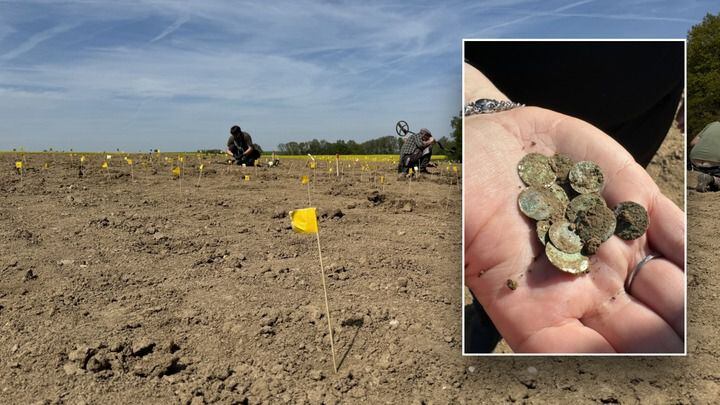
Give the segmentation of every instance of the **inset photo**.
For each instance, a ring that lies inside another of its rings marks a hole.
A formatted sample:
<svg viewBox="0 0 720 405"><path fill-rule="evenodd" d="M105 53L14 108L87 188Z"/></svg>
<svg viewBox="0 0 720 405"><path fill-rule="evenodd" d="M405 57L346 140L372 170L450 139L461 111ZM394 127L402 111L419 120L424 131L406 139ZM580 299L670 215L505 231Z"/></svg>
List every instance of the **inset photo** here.
<svg viewBox="0 0 720 405"><path fill-rule="evenodd" d="M465 40L463 78L464 224L463 355L530 354L607 354L686 355L686 255L684 95L685 91L685 40L489 40Z"/></svg>

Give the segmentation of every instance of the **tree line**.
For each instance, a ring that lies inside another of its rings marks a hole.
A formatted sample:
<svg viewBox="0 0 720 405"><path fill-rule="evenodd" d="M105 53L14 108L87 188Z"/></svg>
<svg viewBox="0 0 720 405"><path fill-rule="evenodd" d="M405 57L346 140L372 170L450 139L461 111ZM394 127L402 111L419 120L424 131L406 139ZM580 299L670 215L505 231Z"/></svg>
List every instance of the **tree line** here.
<svg viewBox="0 0 720 405"><path fill-rule="evenodd" d="M336 154L345 155L397 154L403 142L399 136L384 136L359 143L353 140L338 140L334 142L323 140L314 139L310 141L300 142L293 141L279 144L277 153L288 155L305 155L309 153L315 155L332 155ZM438 140L447 150L442 150L438 145L434 145L433 155L446 155L453 160L460 160L462 153L462 121L459 115L452 118L451 123L453 130L449 137L445 135Z"/></svg>
<svg viewBox="0 0 720 405"><path fill-rule="evenodd" d="M687 83L688 87L687 112L687 130L689 141L693 138L708 124L714 121L720 121L720 14L714 15L708 13L702 22L692 27L688 34L687 57Z"/></svg>

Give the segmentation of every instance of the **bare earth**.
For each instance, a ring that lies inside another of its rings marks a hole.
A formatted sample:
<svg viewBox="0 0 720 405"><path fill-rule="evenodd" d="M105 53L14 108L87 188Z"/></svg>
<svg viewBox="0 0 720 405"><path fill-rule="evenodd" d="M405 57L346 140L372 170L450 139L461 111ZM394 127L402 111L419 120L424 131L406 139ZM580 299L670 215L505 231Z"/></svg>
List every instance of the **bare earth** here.
<svg viewBox="0 0 720 405"><path fill-rule="evenodd" d="M189 156L182 188L162 160L144 168L135 156L135 182L130 179L128 165L117 156L112 159L108 177L100 173L100 156L90 159L86 176L78 179L76 161L65 155L28 155L27 172L22 181L14 170L15 154L0 155L0 241L0 403L299 403L449 401L469 396L462 388L475 376L466 374L467 362L460 357L460 186L436 175L410 184L398 181L390 164L384 164L385 190L357 168L354 177L338 180L321 167L312 197L321 214L319 226L340 373L333 374L315 235L294 234L286 211L307 206L308 193L298 178L310 170L284 166L245 171L251 181L241 181L242 167L206 162L206 174L197 188L196 158ZM373 205L367 198L371 191L379 189L386 199Z"/></svg>

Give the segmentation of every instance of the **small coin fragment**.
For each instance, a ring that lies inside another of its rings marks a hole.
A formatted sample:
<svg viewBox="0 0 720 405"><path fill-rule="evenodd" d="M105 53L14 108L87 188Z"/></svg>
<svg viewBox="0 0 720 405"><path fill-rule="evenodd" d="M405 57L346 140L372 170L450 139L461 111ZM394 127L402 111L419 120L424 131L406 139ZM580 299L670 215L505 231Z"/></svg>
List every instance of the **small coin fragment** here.
<svg viewBox="0 0 720 405"><path fill-rule="evenodd" d="M572 188L576 191L582 194L591 193L596 193L601 190L604 183L604 177L602 171L598 165L589 161L582 161L575 164L570 171L568 177Z"/></svg>
<svg viewBox="0 0 720 405"><path fill-rule="evenodd" d="M575 164L571 157L565 154L556 154L551 158L550 163L551 167L556 175L558 181L562 182L566 182L568 179L568 175L571 169Z"/></svg>
<svg viewBox="0 0 720 405"><path fill-rule="evenodd" d="M563 271L574 274L579 274L587 271L589 267L589 262L588 258L580 253L572 253L572 254L563 252L558 249L551 243L546 243L546 255L548 259L554 266Z"/></svg>
<svg viewBox="0 0 720 405"><path fill-rule="evenodd" d="M591 211L595 210L597 207L606 206L605 202L599 194L590 193L588 194L581 194L571 200L566 209L566 218L573 223L577 221L577 217L580 212Z"/></svg>
<svg viewBox="0 0 720 405"><path fill-rule="evenodd" d="M519 209L527 216L536 220L544 220L553 217L557 217L559 212L564 212L562 205L552 193L547 188L528 187L521 192L518 198Z"/></svg>
<svg viewBox="0 0 720 405"><path fill-rule="evenodd" d="M549 230L551 226L551 222L548 220L541 220L536 223L536 229L538 237L542 244L545 245L547 241L547 235Z"/></svg>
<svg viewBox="0 0 720 405"><path fill-rule="evenodd" d="M527 186L543 186L548 185L554 182L556 178L554 173L550 165L550 158L538 153L531 153L524 156L518 164L518 172L520 177Z"/></svg>
<svg viewBox="0 0 720 405"><path fill-rule="evenodd" d="M553 245L563 252L566 253L577 253L581 251L583 247L583 242L579 236L570 228L575 228L568 222L563 221L559 222L553 223L549 230L548 234L549 238Z"/></svg>
<svg viewBox="0 0 720 405"><path fill-rule="evenodd" d="M609 239L615 231L616 227L616 222L615 213L605 206L599 207L596 206L594 210L583 211L578 214L576 225L576 231L580 238L585 242L589 241L593 238L598 239L601 243Z"/></svg>
<svg viewBox="0 0 720 405"><path fill-rule="evenodd" d="M615 208L615 212L617 223L614 233L622 239L627 240L637 239L645 233L649 225L647 210L643 207L635 202L627 201L621 203Z"/></svg>

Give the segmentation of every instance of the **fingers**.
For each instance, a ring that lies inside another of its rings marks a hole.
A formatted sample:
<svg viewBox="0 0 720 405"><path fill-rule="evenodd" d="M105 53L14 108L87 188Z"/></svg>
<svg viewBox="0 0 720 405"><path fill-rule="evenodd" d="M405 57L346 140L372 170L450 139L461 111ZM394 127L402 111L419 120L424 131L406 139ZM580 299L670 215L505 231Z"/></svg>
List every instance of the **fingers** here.
<svg viewBox="0 0 720 405"><path fill-rule="evenodd" d="M684 336L684 274L676 265L665 259L660 258L649 261L639 269L634 278L629 292L632 296L655 312L672 327L679 336Z"/></svg>
<svg viewBox="0 0 720 405"><path fill-rule="evenodd" d="M649 215L650 224L647 233L650 244L656 251L671 261L683 271L685 260L684 254L685 244L685 220L683 212L670 200L663 195L658 193L655 199Z"/></svg>
<svg viewBox="0 0 720 405"><path fill-rule="evenodd" d="M569 323L558 326L546 328L532 335L525 341L516 347L512 347L514 351L520 353L615 353L615 351L610 343L600 334L594 330L583 325L577 320L573 320Z"/></svg>
<svg viewBox="0 0 720 405"><path fill-rule="evenodd" d="M621 294L593 312L580 319L583 324L595 330L607 340L617 352L630 353L682 353L684 348L683 340L665 320L648 307L626 294Z"/></svg>
<svg viewBox="0 0 720 405"><path fill-rule="evenodd" d="M509 100L501 91L499 91L496 87L484 74L471 65L464 63L464 88L465 104L480 98L485 98L499 100Z"/></svg>

